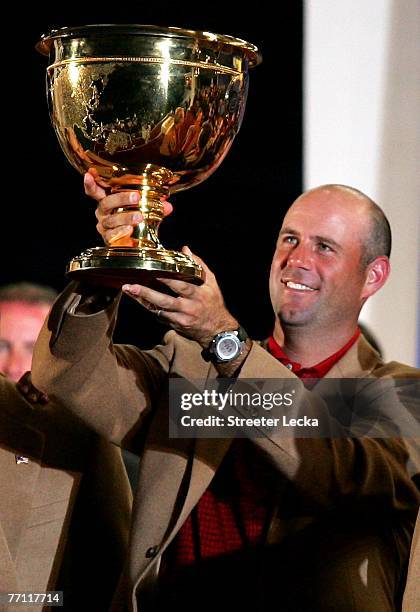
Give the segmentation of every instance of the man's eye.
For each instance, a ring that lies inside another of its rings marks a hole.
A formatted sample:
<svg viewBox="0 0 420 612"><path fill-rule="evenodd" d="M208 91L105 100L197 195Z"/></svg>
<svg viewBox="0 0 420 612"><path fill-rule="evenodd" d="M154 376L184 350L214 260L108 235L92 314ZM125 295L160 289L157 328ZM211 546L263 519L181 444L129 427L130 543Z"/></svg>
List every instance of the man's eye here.
<svg viewBox="0 0 420 612"><path fill-rule="evenodd" d="M328 244L324 243L319 243L318 246L320 250L320 251L325 252L333 252L333 250Z"/></svg>
<svg viewBox="0 0 420 612"><path fill-rule="evenodd" d="M294 236L286 236L285 235L284 240L285 243L294 245L297 244L297 238Z"/></svg>

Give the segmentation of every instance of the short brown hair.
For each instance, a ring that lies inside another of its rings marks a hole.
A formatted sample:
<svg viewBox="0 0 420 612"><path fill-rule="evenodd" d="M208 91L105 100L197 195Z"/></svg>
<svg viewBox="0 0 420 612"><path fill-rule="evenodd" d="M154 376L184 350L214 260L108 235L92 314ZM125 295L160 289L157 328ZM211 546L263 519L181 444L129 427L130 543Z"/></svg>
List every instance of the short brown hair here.
<svg viewBox="0 0 420 612"><path fill-rule="evenodd" d="M5 302L22 302L32 304L46 304L51 305L54 301L58 293L51 287L35 283L25 282L18 282L5 285L0 288L0 303Z"/></svg>

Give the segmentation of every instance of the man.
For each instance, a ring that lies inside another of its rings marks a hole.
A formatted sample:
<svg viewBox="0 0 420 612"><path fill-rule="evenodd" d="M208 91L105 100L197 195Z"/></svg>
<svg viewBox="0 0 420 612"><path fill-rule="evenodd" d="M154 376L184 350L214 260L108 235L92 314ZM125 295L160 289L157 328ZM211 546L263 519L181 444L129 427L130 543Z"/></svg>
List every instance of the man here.
<svg viewBox="0 0 420 612"><path fill-rule="evenodd" d="M126 550L131 506L131 495L121 458L120 450L97 436L63 408L52 402L28 404L10 381L0 374L0 592L63 590L64 610L78 609L82 603L90 609L106 609L110 604L121 570ZM30 368L33 347L56 294L48 287L27 283L18 283L0 288L0 368L15 382ZM14 610L13 603L3 609L1 601L0 609ZM46 604L35 606L39 610L46 608Z"/></svg>
<svg viewBox="0 0 420 612"><path fill-rule="evenodd" d="M415 441L382 435L382 420L375 424L374 437L341 435L346 430L339 426L337 438L282 436L268 430L248 440L168 438L168 377L189 381L230 377L235 385L253 378L279 379L281 385L295 384L305 410L314 417L325 413L325 403L298 380L323 378L361 380L363 388L372 389L371 381L392 379L418 382L419 372L401 364L384 364L356 329L362 304L382 287L389 274L390 231L382 211L366 196L348 187L329 185L307 192L297 199L285 216L271 267L270 292L275 315L274 333L265 347L250 340L226 308L214 275L200 259L207 276L202 287L179 281L162 279L173 295L137 285L125 285L122 289L173 327L162 344L149 351L112 345L111 338L118 303L110 293L72 283L59 299L36 347L33 373L35 386L59 399L103 435L138 452L142 457L127 568L121 585L119 609L184 609L302 610L381 611L398 609L419 495L411 476L420 471ZM98 200L98 229L106 241L131 233L134 213L112 213L129 202L129 193L108 195L87 176L85 180L86 192ZM392 384L379 396L380 404L405 406L404 387L399 397ZM153 588L158 583L158 593L153 601Z"/></svg>
<svg viewBox="0 0 420 612"><path fill-rule="evenodd" d="M32 283L21 282L0 287L0 370L10 379L16 382L31 368L32 354L35 343L43 323L57 294L52 288Z"/></svg>

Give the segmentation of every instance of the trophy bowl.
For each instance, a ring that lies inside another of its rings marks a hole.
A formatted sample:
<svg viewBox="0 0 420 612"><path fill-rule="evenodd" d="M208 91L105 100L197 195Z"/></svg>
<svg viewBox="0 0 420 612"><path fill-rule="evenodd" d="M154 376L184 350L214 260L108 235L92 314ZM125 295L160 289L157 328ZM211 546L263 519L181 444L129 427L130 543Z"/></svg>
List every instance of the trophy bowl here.
<svg viewBox="0 0 420 612"><path fill-rule="evenodd" d="M139 190L139 204L118 210L139 210L144 219L134 227L131 235L118 238L109 245L87 249L69 263L67 273L70 277L107 286L119 287L124 281L153 285L156 278L165 277L187 280L198 284L203 282L203 270L188 255L162 247L158 237L158 228L163 216L163 202L171 194L191 187L207 179L223 161L241 124L246 102L250 68L261 62L261 55L254 45L233 37L172 27L112 24L60 28L43 35L36 49L50 58L47 73L47 94L51 120L60 144L68 160L81 173L90 172L99 184L111 192Z"/></svg>

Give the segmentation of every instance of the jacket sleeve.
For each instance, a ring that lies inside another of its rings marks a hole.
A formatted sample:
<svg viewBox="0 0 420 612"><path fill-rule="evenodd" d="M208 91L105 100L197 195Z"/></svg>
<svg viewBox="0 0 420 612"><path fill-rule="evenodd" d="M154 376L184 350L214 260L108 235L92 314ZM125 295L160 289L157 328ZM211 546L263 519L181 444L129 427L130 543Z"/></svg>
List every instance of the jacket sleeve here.
<svg viewBox="0 0 420 612"><path fill-rule="evenodd" d="M117 444L130 447L130 441L137 433L143 424L161 390L169 368L173 347L171 341L151 351L142 351L132 346L113 346L112 337L118 306L118 298L110 302L107 307L91 314L75 312L75 306L80 302L81 292L77 284L71 283L59 297L43 327L35 347L32 366L32 379L35 386L78 416L100 435Z"/></svg>

